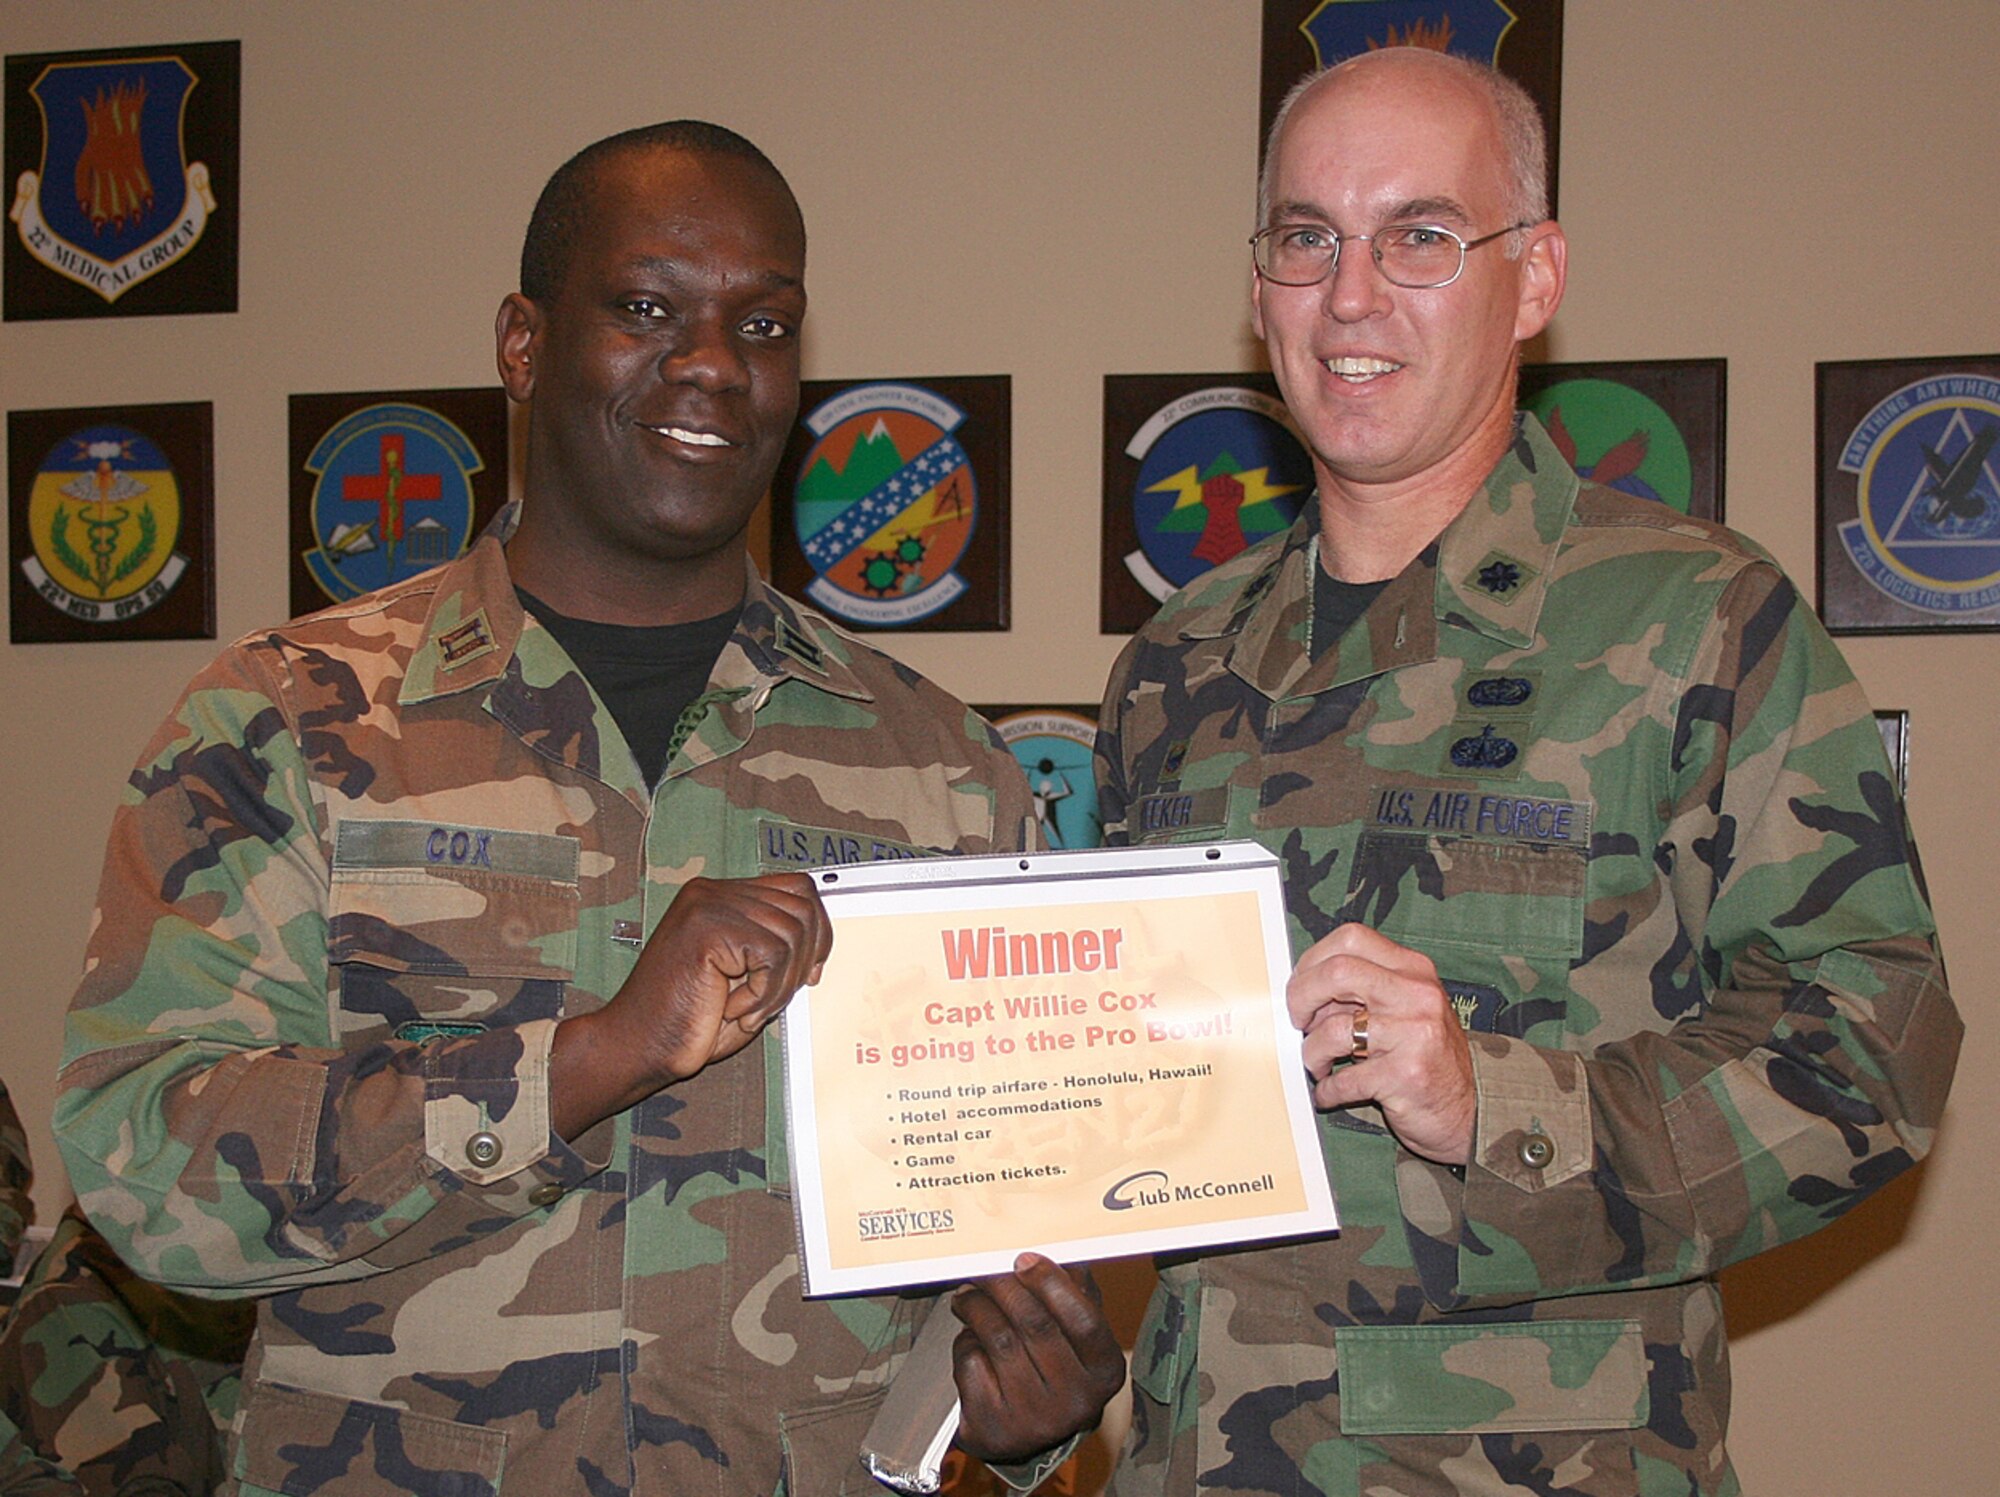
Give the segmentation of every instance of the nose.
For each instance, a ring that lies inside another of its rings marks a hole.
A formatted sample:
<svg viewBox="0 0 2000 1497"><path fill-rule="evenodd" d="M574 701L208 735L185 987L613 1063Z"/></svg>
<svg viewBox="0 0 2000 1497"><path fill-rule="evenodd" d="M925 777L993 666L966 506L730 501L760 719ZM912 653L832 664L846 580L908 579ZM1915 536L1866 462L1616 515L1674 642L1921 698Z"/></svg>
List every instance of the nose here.
<svg viewBox="0 0 2000 1497"><path fill-rule="evenodd" d="M749 373L736 339L734 324L719 315L690 316L683 325L681 337L674 338L660 356L660 376L669 383L688 383L708 394L746 386Z"/></svg>
<svg viewBox="0 0 2000 1497"><path fill-rule="evenodd" d="M1374 259L1372 241L1350 239L1343 244L1334 269L1322 286L1326 314L1338 322L1355 324L1388 309L1390 286Z"/></svg>

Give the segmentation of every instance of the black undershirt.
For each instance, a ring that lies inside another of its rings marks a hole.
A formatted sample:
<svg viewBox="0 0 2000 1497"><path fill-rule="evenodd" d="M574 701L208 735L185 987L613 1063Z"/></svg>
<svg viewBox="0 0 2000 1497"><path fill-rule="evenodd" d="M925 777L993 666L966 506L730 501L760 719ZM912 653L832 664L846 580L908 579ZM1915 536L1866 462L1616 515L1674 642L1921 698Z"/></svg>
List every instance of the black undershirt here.
<svg viewBox="0 0 2000 1497"><path fill-rule="evenodd" d="M664 771L676 739L679 717L701 695L741 612L741 606L708 619L665 626L626 626L569 618L517 586L519 601L556 639L607 706L633 754L646 786L655 786Z"/></svg>
<svg viewBox="0 0 2000 1497"><path fill-rule="evenodd" d="M1348 629L1362 617L1390 579L1363 583L1346 582L1332 577L1323 564L1315 557L1313 606L1309 655L1315 662L1335 646Z"/></svg>

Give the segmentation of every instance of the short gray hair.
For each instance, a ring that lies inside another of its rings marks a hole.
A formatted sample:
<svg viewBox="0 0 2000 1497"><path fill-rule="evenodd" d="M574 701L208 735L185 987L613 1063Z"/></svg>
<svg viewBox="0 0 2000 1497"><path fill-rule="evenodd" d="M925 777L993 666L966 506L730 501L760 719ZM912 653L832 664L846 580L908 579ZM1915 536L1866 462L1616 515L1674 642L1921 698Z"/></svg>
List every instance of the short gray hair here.
<svg viewBox="0 0 2000 1497"><path fill-rule="evenodd" d="M1490 66L1455 54L1431 51L1461 79L1481 91L1494 110L1509 179L1504 196L1504 210L1509 223L1540 223L1548 217L1546 132L1538 107L1522 85ZM1258 226L1267 227L1278 142L1293 107L1344 64L1334 64L1306 75L1287 92L1277 112L1267 139L1258 192ZM1521 235L1515 234L1505 243L1510 258L1520 253Z"/></svg>

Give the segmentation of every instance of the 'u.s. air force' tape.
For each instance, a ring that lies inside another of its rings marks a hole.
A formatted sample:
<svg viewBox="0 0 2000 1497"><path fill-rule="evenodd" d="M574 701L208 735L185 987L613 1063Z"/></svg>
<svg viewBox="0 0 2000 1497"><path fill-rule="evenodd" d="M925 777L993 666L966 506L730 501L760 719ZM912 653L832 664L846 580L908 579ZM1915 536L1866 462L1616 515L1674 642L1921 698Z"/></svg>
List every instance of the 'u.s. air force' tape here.
<svg viewBox="0 0 2000 1497"><path fill-rule="evenodd" d="M1381 786L1372 791L1369 821L1378 828L1444 835L1479 837L1521 843L1588 847L1593 807L1588 803L1501 792L1485 792L1450 786Z"/></svg>

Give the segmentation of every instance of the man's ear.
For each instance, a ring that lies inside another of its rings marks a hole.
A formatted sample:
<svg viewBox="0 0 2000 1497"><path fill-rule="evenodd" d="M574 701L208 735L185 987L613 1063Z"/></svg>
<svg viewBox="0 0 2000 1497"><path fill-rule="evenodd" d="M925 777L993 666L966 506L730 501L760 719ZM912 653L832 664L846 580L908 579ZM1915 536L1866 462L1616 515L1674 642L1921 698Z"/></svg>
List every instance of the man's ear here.
<svg viewBox="0 0 2000 1497"><path fill-rule="evenodd" d="M1522 259L1520 273L1520 293L1514 335L1518 343L1537 336L1553 318L1563 296L1566 284L1566 238L1558 223L1548 221L1529 231L1532 236Z"/></svg>
<svg viewBox="0 0 2000 1497"><path fill-rule="evenodd" d="M1252 324L1254 332L1259 341L1265 341L1266 337L1261 305L1263 277L1253 271L1252 278Z"/></svg>
<svg viewBox="0 0 2000 1497"><path fill-rule="evenodd" d="M534 391L534 355L539 348L544 321L541 309L532 301L517 291L504 297L495 319L496 361L500 378L509 398L517 403L526 402Z"/></svg>

